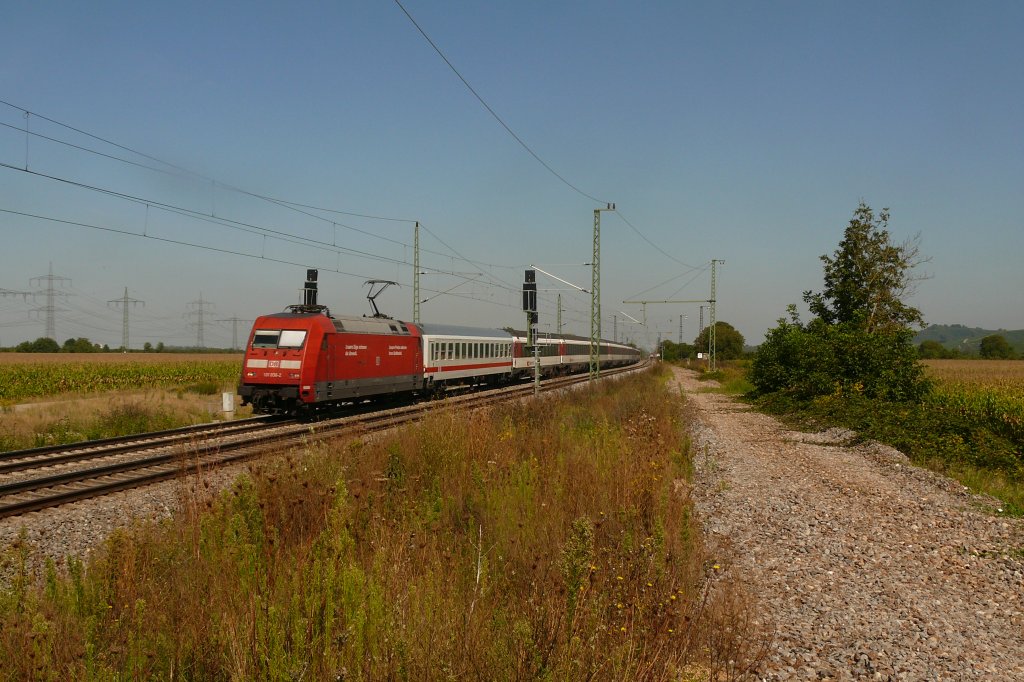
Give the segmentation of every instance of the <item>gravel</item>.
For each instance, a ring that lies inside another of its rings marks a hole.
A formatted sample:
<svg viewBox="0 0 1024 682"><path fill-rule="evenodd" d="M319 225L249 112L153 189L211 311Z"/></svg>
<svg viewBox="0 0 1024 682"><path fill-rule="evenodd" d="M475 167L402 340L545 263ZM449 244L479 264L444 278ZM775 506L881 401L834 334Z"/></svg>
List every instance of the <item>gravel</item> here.
<svg viewBox="0 0 1024 682"><path fill-rule="evenodd" d="M0 548L8 548L24 533L29 552L28 570L39 579L48 559L52 559L59 567L63 567L67 557L87 558L104 539L117 529L126 528L139 521L157 521L168 518L181 507L183 499L196 497L195 489L199 491L199 495L210 494L227 487L248 468L244 463L205 472L200 476L163 482L142 488L120 492L63 506L0 520ZM0 563L0 583L8 585L15 568L10 562Z"/></svg>
<svg viewBox="0 0 1024 682"><path fill-rule="evenodd" d="M903 454L879 444L851 445L852 433L837 428L815 434L795 432L721 394L702 392L693 372L676 369L676 380L684 389L697 414L694 437L696 457L695 500L718 564L753 588L760 617L772 620L776 632L769 654L755 677L762 680L1024 680L1024 521L1000 516L998 501L971 494L960 484L909 464ZM24 527L35 569L49 557L61 562L68 554L84 557L114 529L132 524L133 519L164 519L181 505L183 482L169 482L0 522L0 546L8 546ZM246 469L244 465L208 473L200 486L216 491ZM9 565L0 580L10 578Z"/></svg>
<svg viewBox="0 0 1024 682"><path fill-rule="evenodd" d="M693 372L676 369L676 378L697 410L695 502L718 562L753 587L762 616L774 621L775 639L756 679L771 680L1024 680L1024 522L1000 515L998 500L974 495L957 482L911 465L903 454L877 443L853 445L850 432L835 428L818 434L798 433L722 394L702 392Z"/></svg>

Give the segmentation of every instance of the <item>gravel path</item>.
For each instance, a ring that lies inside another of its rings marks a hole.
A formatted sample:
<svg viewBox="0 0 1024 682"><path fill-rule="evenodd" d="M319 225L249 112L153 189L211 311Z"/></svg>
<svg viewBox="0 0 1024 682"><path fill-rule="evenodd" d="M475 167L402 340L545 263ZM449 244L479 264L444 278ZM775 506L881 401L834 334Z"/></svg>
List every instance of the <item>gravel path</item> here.
<svg viewBox="0 0 1024 682"><path fill-rule="evenodd" d="M910 465L901 453L877 444L850 446L849 433L836 429L820 434L798 433L728 397L699 391L702 385L689 370L676 370L675 378L696 408L697 507L709 535L708 541L726 570L752 586L760 607L774 623L777 635L757 679L1024 680L1024 522L999 515L997 501L970 494L961 484Z"/></svg>

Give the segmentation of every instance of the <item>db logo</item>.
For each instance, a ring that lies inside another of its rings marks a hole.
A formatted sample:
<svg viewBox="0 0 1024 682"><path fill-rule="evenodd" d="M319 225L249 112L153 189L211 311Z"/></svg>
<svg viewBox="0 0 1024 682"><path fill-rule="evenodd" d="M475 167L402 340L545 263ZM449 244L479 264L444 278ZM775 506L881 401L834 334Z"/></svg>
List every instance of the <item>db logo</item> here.
<svg viewBox="0 0 1024 682"><path fill-rule="evenodd" d="M281 361L279 360L271 360L269 361L268 362L268 368L280 368L281 366Z"/></svg>

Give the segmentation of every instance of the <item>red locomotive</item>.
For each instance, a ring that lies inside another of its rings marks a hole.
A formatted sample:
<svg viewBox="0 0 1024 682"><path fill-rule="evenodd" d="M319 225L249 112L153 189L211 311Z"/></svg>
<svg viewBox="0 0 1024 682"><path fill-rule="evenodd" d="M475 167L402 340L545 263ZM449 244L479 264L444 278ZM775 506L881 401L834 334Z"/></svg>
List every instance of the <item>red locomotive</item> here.
<svg viewBox="0 0 1024 682"><path fill-rule="evenodd" d="M261 316L255 322L247 344L238 393L243 405L252 404L254 413L300 413L376 397L433 393L455 384L499 384L524 376L532 376L534 359L524 353L525 335L502 330L443 325L406 323L377 314L372 317L333 317L325 306L317 304L317 270L308 270L302 304L290 305L285 312ZM540 364L545 375L575 371L585 366L589 358L589 341L578 337L541 338ZM632 364L640 360L640 352L632 347L610 342L601 342L601 366Z"/></svg>

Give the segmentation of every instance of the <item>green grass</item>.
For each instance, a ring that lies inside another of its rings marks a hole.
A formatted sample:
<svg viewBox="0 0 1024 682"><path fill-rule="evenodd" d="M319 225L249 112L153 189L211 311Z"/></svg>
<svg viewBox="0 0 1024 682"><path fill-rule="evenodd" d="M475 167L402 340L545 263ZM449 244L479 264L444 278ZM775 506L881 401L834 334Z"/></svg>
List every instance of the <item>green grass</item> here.
<svg viewBox="0 0 1024 682"><path fill-rule="evenodd" d="M691 464L679 396L667 394L662 379L649 373L573 394L467 414L436 411L425 423L372 439L319 442L257 464L226 493L207 497L201 484L182 491L185 512L166 523L143 525L116 535L89 559L72 558L65 574L52 569L39 590L25 573L25 541L8 552L15 579L0 596L0 657L3 679L337 679L356 680L541 679L656 680L737 679L763 653L765 639L747 620L752 610L742 590L719 577L713 558L705 554L684 481Z"/></svg>
<svg viewBox="0 0 1024 682"><path fill-rule="evenodd" d="M751 392L754 388L747 378L748 360L733 360L718 363L714 372L702 371L697 378L702 381L714 381L718 383L719 387L709 387L704 390L739 396Z"/></svg>

